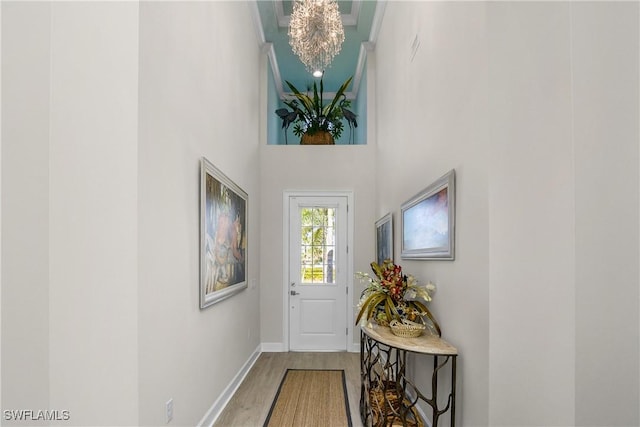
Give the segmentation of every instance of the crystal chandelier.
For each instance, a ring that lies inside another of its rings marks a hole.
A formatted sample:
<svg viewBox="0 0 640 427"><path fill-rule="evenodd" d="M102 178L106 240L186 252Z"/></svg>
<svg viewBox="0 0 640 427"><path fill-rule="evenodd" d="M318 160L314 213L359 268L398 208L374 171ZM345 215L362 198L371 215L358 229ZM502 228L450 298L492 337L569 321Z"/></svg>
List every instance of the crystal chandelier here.
<svg viewBox="0 0 640 427"><path fill-rule="evenodd" d="M344 31L338 6L336 0L295 0L288 33L290 44L294 52L305 65L309 72L323 71L329 66L335 55L339 53L344 39Z"/></svg>

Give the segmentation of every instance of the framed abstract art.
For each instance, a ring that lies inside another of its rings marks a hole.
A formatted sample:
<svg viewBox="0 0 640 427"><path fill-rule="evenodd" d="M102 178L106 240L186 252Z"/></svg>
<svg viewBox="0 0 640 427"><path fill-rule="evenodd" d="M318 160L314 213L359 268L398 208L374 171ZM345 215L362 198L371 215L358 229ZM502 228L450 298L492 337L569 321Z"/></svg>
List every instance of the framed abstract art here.
<svg viewBox="0 0 640 427"><path fill-rule="evenodd" d="M375 222L376 234L376 261L380 266L386 258L393 260L394 256L393 247L393 218L392 213L388 213Z"/></svg>
<svg viewBox="0 0 640 427"><path fill-rule="evenodd" d="M428 260L432 259L451 260L455 259L455 171L451 170L419 193L401 205L402 238L401 259L417 259Z"/></svg>

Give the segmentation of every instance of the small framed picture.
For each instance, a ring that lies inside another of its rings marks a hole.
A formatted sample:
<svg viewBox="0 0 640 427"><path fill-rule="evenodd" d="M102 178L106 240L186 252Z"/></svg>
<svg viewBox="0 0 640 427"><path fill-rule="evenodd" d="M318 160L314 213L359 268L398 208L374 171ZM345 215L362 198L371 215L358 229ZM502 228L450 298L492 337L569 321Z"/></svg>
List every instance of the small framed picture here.
<svg viewBox="0 0 640 427"><path fill-rule="evenodd" d="M451 170L401 206L402 238L401 258L406 259L419 259L428 260L432 259L451 260L455 258L454 246L455 240L455 171Z"/></svg>
<svg viewBox="0 0 640 427"><path fill-rule="evenodd" d="M205 158L201 159L200 241L201 246L200 275L200 308L205 308L215 303L232 296L247 287L247 234L248 196L245 192Z"/></svg>
<svg viewBox="0 0 640 427"><path fill-rule="evenodd" d="M376 234L376 259L378 264L381 265L385 259L389 259L393 260L394 255L393 246L393 218L392 213L388 213L375 222Z"/></svg>

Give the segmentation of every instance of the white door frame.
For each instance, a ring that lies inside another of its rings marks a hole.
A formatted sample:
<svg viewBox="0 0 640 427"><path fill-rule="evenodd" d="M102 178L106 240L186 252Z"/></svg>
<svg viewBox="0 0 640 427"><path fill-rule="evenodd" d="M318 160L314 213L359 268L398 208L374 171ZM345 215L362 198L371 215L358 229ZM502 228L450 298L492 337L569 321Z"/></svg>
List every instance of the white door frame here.
<svg viewBox="0 0 640 427"><path fill-rule="evenodd" d="M283 280L282 287L283 309L283 347L284 351L290 351L289 326L289 309L290 287L289 281L290 245L289 233L290 229L290 199L294 197L347 197L347 270L346 274L347 288L347 325L348 331L345 337L347 352L353 348L354 316L353 291L354 287L353 278L353 258L354 224L353 191L284 191L283 196Z"/></svg>

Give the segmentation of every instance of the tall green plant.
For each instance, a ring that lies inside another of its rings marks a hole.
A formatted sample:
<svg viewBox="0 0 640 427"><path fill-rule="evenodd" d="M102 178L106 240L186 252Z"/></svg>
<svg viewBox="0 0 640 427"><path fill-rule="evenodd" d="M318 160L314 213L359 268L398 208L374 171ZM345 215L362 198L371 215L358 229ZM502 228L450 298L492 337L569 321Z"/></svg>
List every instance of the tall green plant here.
<svg viewBox="0 0 640 427"><path fill-rule="evenodd" d="M340 137L344 128L342 119L346 118L351 126L355 121L356 115L346 108L351 106L351 101L347 99L344 93L354 77L349 77L341 86L331 101L325 105L323 98L324 87L322 78L318 87L314 81L312 96L301 92L290 82L286 81L295 98L284 102L291 110L284 108L276 110L276 114L283 120L282 126L285 130L285 135L290 124L294 124L293 133L299 137L305 134L313 134L320 131L329 132L336 140Z"/></svg>

